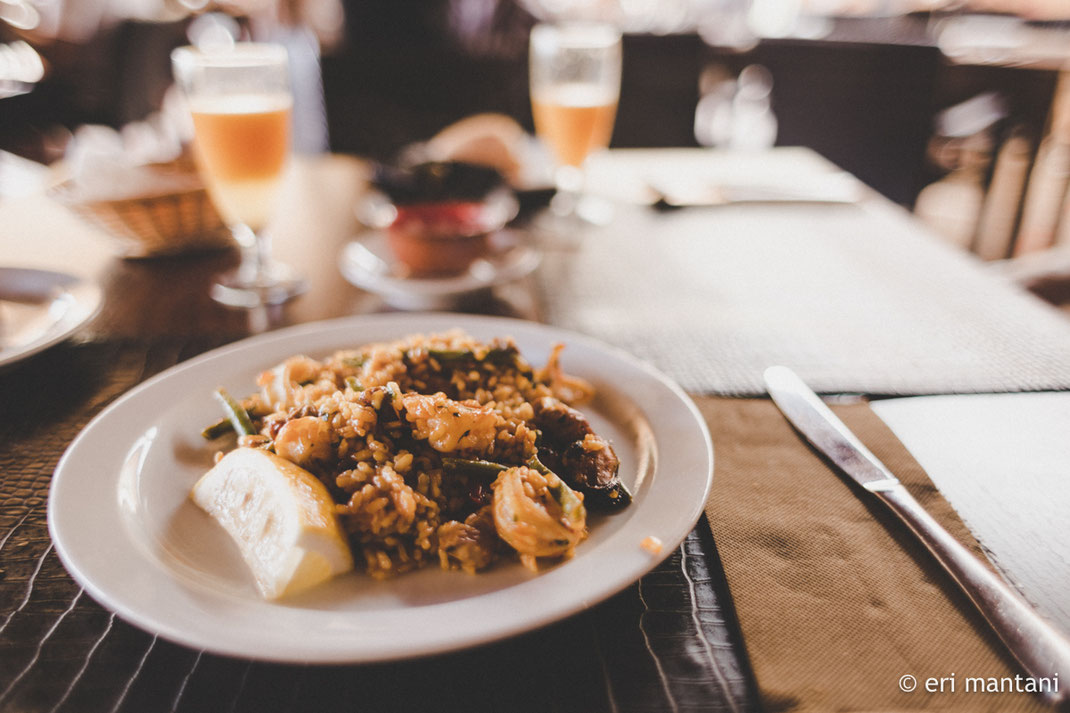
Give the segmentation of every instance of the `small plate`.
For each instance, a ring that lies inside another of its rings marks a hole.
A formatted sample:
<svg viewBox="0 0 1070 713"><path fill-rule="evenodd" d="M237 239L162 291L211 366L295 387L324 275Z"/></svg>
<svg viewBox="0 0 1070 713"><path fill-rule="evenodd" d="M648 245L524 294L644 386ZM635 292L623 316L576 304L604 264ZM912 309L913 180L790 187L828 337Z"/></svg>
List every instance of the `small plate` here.
<svg viewBox="0 0 1070 713"><path fill-rule="evenodd" d="M372 231L343 247L340 259L340 268L343 275L352 284L382 297L385 302L400 309L411 310L435 310L455 307L472 294L518 279L531 273L540 262L540 254L535 248L525 243L514 232L502 231L490 237L492 252L486 257L475 261L466 272L455 276L432 278L413 278L407 276L405 268L393 255L387 243L386 235L380 231Z"/></svg>
<svg viewBox="0 0 1070 713"><path fill-rule="evenodd" d="M96 314L101 304L101 291L96 285L71 275L43 270L0 267L0 368L29 357L67 338Z"/></svg>
<svg viewBox="0 0 1070 713"><path fill-rule="evenodd" d="M102 411L69 446L52 477L48 508L49 532L64 566L95 600L130 622L170 640L217 653L248 658L305 663L356 663L424 656L481 644L533 629L589 608L632 583L673 552L700 517L712 479L713 451L704 420L688 397L663 375L625 353L581 335L530 322L455 314L393 314L362 316L302 325L244 340L180 364L140 385ZM257 373L298 352L320 357L346 347L460 327L481 340L510 334L531 363L543 364L557 343L567 344L561 359L564 370L593 382L598 395L582 408L597 432L611 441L621 462L620 475L635 497L627 508L589 520L590 534L571 558L532 572L510 561L477 575L431 567L382 581L352 572L288 600L263 600L227 533L188 499L191 486L212 466L214 447L199 436L200 428L219 417L211 391L220 385L237 394L252 390ZM649 536L664 543L659 552L648 552L640 544Z"/></svg>

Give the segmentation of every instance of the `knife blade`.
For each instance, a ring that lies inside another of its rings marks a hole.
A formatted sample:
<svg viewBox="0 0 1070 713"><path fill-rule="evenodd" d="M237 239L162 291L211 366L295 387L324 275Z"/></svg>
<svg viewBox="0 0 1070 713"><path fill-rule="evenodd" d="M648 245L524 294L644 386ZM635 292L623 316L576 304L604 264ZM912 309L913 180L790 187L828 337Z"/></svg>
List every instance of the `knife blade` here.
<svg viewBox="0 0 1070 713"><path fill-rule="evenodd" d="M1050 703L1057 704L1070 700L1065 690L1059 690L1059 680L1070 681L1070 641L1038 615L1024 599L932 518L895 477L797 375L787 367L775 366L764 371L765 384L773 401L796 430L842 472L879 499L907 525L968 596L1030 677L1056 682L1039 694Z"/></svg>
<svg viewBox="0 0 1070 713"><path fill-rule="evenodd" d="M793 425L819 450L844 472L865 488L872 491L893 487L900 482L800 379L796 374L786 367L777 366L766 369L764 376L767 388L777 406Z"/></svg>

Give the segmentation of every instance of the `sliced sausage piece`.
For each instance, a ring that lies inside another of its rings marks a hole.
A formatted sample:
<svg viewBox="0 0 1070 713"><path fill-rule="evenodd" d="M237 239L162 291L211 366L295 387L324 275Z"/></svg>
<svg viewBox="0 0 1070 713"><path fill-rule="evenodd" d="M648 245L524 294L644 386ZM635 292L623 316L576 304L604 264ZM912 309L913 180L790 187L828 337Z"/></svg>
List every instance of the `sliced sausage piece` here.
<svg viewBox="0 0 1070 713"><path fill-rule="evenodd" d="M534 404L535 410L534 424L543 434L539 447L540 458L545 465L559 474L569 486L584 493L586 505L595 508L619 508L631 502L631 496L618 477L619 460L609 443L596 434L584 415L553 397L545 397Z"/></svg>

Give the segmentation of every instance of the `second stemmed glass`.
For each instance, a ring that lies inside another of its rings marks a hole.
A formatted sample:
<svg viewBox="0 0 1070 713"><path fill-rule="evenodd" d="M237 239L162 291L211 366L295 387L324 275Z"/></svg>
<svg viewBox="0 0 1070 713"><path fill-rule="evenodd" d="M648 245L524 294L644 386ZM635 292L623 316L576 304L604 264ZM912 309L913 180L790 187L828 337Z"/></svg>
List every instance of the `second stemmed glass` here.
<svg viewBox="0 0 1070 713"><path fill-rule="evenodd" d="M290 152L290 118L292 105L286 49L274 44L238 43L217 49L179 48L172 53L173 73L189 104L194 126L194 152L198 167L215 204L243 249L240 266L213 286L211 294L216 301L232 306L250 308L283 302L306 290L306 283L289 267L271 259L270 239L265 230L279 193Z"/></svg>
<svg viewBox="0 0 1070 713"><path fill-rule="evenodd" d="M589 23L536 24L531 33L529 71L532 110L537 135L549 144L557 163L555 178L558 190L553 207L558 215L583 216L581 201L584 179L583 166L590 154L609 145L616 114L621 82L621 34L609 25Z"/></svg>

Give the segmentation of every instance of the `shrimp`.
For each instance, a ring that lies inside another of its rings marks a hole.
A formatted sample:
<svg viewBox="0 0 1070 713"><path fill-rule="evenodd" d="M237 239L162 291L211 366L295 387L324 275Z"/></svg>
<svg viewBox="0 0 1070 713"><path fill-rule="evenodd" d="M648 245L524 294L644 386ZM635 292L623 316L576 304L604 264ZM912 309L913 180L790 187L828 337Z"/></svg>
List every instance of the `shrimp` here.
<svg viewBox="0 0 1070 713"><path fill-rule="evenodd" d="M548 385L554 397L568 405L580 405L591 400L596 392L593 385L584 379L566 374L560 364L560 355L566 345L559 343L554 345L546 365L535 372L535 379Z"/></svg>
<svg viewBox="0 0 1070 713"><path fill-rule="evenodd" d="M279 431L275 439L274 444L276 454L297 465L302 466L313 461L328 461L332 455L331 430L328 424L319 418L310 416L294 419L285 423Z"/></svg>
<svg viewBox="0 0 1070 713"><path fill-rule="evenodd" d="M261 396L264 402L269 405L275 410L285 410L295 405L297 390L301 384L306 383L314 379L322 367L320 363L306 356L300 355L287 359L273 369L261 373L257 379L257 383L261 388Z"/></svg>
<svg viewBox="0 0 1070 713"><path fill-rule="evenodd" d="M518 552L525 567L535 570L535 557L567 556L586 536L586 512L581 495L572 490L552 472L541 473L527 466L510 467L499 475L493 485L492 511L498 535Z"/></svg>

